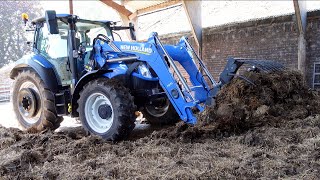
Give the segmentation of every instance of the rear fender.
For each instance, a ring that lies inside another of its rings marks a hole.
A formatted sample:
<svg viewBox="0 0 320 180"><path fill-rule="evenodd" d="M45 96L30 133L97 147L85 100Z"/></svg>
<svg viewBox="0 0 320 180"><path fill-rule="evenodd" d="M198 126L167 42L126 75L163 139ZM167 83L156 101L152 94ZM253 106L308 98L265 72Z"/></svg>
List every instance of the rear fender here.
<svg viewBox="0 0 320 180"><path fill-rule="evenodd" d="M55 71L54 66L47 60L42 56L37 54L30 54L32 55L27 55L16 61L15 66L11 71L10 74L10 78L13 79L18 75L18 73L24 69L31 69L35 71L40 77L44 82L47 88L48 88L53 92L55 93L59 91L59 85L61 85L61 82L59 77Z"/></svg>

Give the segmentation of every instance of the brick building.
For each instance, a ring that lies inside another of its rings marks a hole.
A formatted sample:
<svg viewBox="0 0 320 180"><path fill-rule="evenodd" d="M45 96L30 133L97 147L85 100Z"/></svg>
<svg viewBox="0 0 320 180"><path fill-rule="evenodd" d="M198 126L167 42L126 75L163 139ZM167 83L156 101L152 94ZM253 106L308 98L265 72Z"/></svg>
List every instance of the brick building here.
<svg viewBox="0 0 320 180"><path fill-rule="evenodd" d="M294 14L282 16L273 17L255 20L246 22L230 24L214 27L204 28L203 31L202 41L203 51L203 58L213 76L217 79L224 67L228 56L275 60L281 62L287 67L293 69L297 69L298 65L298 31ZM308 83L312 88L314 81L320 83L320 10L308 13L306 37L307 45L307 79ZM170 34L160 37L164 42L170 44L175 44L182 35L191 36L190 32L183 32L181 33ZM315 68L319 75L314 76L314 72ZM319 63L319 65L314 64Z"/></svg>

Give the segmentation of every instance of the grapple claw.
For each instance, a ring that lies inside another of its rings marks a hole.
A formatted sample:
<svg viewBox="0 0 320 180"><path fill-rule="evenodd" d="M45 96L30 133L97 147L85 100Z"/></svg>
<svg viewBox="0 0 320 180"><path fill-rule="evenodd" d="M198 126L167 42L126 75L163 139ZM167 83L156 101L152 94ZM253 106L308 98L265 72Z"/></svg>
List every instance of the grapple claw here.
<svg viewBox="0 0 320 180"><path fill-rule="evenodd" d="M267 72L282 71L286 68L283 65L278 62L269 60L259 60L245 59L241 59L239 58L234 60L243 64L241 65L245 64L249 64L248 65L254 66L260 70ZM241 66L240 64L239 68Z"/></svg>
<svg viewBox="0 0 320 180"><path fill-rule="evenodd" d="M222 73L220 75L220 86L222 86L225 84L229 83L234 77L234 76L238 70L243 64L247 64L251 66L253 66L260 71L267 72L281 71L285 70L285 67L281 64L279 62L267 60L260 60L241 58L228 58L227 64L224 69Z"/></svg>

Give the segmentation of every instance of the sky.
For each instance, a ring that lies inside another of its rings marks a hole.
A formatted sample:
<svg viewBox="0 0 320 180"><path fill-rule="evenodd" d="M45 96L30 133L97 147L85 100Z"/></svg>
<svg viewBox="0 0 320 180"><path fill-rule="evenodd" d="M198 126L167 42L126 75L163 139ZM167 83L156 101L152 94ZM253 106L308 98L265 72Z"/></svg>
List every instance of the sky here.
<svg viewBox="0 0 320 180"><path fill-rule="evenodd" d="M205 27L216 26L234 22L241 22L249 20L294 13L294 9L292 0L266 1L245 1L202 1L202 26ZM137 32L140 39L146 39L151 32L156 31L160 34L165 34L183 31L189 31L190 27L186 15L182 6L171 8L165 11L161 11L157 13L139 17L138 22L138 28L136 25ZM82 18L87 19L121 21L116 11L100 2L97 0L84 1L74 0L74 13ZM46 10L55 10L59 13L69 13L69 8L68 1L63 1L41 1L42 7ZM316 0L306 1L306 6L309 11L311 10L320 9L320 1Z"/></svg>

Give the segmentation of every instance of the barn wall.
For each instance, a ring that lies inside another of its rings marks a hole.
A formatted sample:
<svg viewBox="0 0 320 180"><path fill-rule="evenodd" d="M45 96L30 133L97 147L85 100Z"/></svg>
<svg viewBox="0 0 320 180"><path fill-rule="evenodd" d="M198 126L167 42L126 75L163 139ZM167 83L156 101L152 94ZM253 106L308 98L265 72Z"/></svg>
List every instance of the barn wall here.
<svg viewBox="0 0 320 180"><path fill-rule="evenodd" d="M269 18L246 22L206 28L203 31L203 58L207 64L210 71L216 79L217 79L224 67L228 56L235 57L239 57L274 60L281 62L290 68L295 69L297 68L297 57L298 30L295 21L295 15L282 16ZM308 13L308 21L307 34L306 38L307 42L308 83L311 85L312 75L314 62L319 61L320 63L320 11L317 11ZM164 42L170 44L175 44L183 34L184 35L192 36L189 32L184 32L182 33L166 35L161 37Z"/></svg>
<svg viewBox="0 0 320 180"><path fill-rule="evenodd" d="M307 59L308 77L309 83L311 86L313 77L314 64L315 62L320 63L320 11L316 11L316 12L309 13L308 23L307 28L306 34L307 48L306 53L307 51Z"/></svg>

